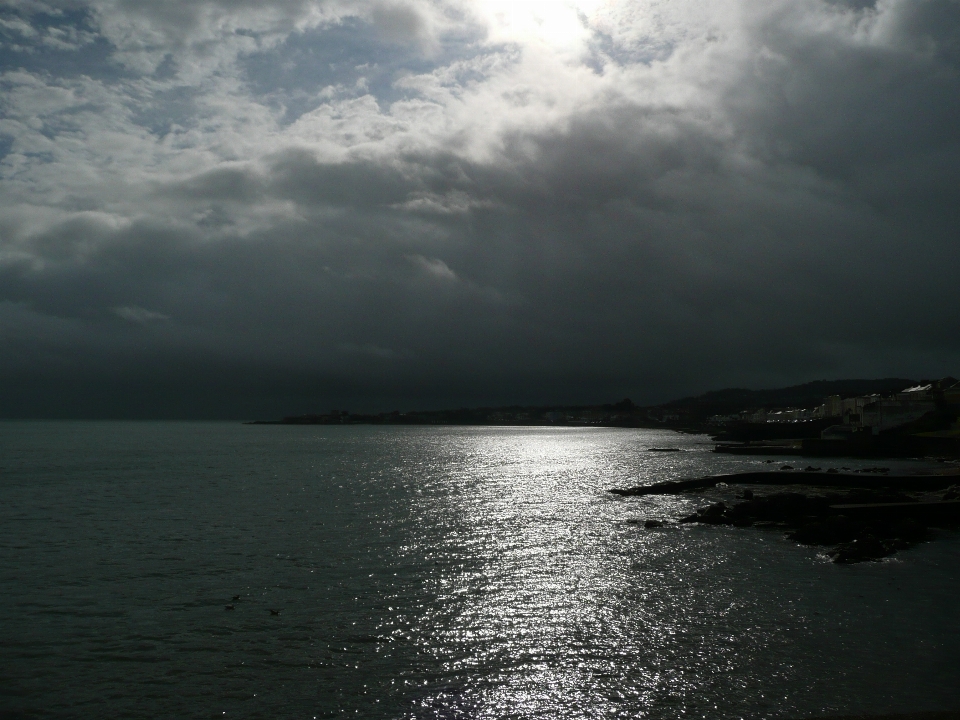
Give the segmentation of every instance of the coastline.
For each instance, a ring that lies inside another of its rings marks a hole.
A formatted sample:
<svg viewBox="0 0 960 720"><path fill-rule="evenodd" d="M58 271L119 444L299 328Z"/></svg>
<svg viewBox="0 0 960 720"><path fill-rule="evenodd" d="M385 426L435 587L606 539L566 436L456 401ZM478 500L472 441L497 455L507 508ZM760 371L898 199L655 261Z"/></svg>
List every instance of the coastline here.
<svg viewBox="0 0 960 720"><path fill-rule="evenodd" d="M674 522L741 527L772 527L782 529L788 538L804 545L829 546L827 553L835 563L848 564L881 559L933 538L932 529L952 529L960 527L960 471L927 474L843 473L786 472L782 471L744 472L670 481L629 488L612 488L609 493L625 498L642 496L687 493L740 485L775 488L776 492L761 495L752 489L744 489L737 496L738 502L729 505L723 501L714 502ZM645 529L654 530L672 522L657 518L648 518L642 523ZM786 485L801 486L805 491L786 492L779 489Z"/></svg>

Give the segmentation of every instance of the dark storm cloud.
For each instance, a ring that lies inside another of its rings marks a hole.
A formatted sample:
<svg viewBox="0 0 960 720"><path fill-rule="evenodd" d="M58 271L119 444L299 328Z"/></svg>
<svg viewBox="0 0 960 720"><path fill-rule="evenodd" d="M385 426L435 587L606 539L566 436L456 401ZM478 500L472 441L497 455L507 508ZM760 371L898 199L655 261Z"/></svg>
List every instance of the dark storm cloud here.
<svg viewBox="0 0 960 720"><path fill-rule="evenodd" d="M310 53L260 50L258 63L287 62L286 69L257 71L221 53L216 76L204 74L202 51L160 86L81 82L12 73L1 132L13 138L3 169L0 263L1 398L10 414L99 414L247 416L326 410L483 403L634 400L647 402L730 384L759 386L833 376L955 374L960 360L960 245L960 5L941 2L735 4L737 21L659 20L657 37L633 37L643 18L628 13L602 29L622 57L651 55L642 48L674 47L664 60L629 63L608 59L601 72L568 48L491 34L491 46L469 38L452 56L436 50L462 29L441 23L458 13L479 27L484 17L430 4L386 5L372 13L306 3L275 4L259 17L254 6L171 7L159 15L129 3L116 4L133 29L186 47L227 17L273 34L326 11L298 40L323 39L325 21L351 28L350 56L390 57L397 93L386 103L313 68L300 87L307 99L294 118L260 104L273 77L292 76ZM164 93L196 98L159 136L141 116L147 107L162 115ZM406 77L398 42L411 57ZM78 117L94 98L100 111Z"/></svg>

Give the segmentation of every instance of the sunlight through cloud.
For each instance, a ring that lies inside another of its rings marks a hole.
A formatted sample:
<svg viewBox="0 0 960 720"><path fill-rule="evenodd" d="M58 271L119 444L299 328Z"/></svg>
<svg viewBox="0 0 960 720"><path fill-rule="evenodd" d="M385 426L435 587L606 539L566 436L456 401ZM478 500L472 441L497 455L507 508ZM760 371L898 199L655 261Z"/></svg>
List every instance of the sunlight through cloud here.
<svg viewBox="0 0 960 720"><path fill-rule="evenodd" d="M493 40L527 43L538 42L557 49L574 49L590 35L589 22L603 0L481 0L476 3L479 11L487 21Z"/></svg>

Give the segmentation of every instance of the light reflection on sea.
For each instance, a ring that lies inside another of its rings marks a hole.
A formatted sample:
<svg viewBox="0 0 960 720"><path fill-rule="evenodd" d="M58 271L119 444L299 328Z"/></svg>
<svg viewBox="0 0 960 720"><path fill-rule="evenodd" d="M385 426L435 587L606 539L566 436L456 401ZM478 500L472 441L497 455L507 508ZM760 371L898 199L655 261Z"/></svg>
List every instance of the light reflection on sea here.
<svg viewBox="0 0 960 720"><path fill-rule="evenodd" d="M960 585L960 539L950 533L886 562L840 568L771 530L676 526L647 530L630 519L677 519L725 490L703 495L619 498L605 492L613 486L760 467L764 459L713 455L705 437L636 430L517 428L248 427L216 424L112 423L1 423L0 433L0 654L0 709L37 717L104 715L143 717L590 718L769 717L960 707L960 622L954 608ZM680 453L649 453L648 447L682 447Z"/></svg>

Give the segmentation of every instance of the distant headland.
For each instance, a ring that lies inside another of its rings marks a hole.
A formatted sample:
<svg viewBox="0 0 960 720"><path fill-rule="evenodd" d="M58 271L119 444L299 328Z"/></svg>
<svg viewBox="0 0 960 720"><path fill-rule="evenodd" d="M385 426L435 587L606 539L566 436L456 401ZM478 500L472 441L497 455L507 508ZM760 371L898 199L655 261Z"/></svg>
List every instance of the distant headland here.
<svg viewBox="0 0 960 720"><path fill-rule="evenodd" d="M931 456L960 457L960 382L954 377L931 380L896 378L817 381L776 390L723 389L654 406L638 406L628 399L603 405L510 406L361 414L341 410L285 417L278 420L258 420L248 424L263 425L427 425L494 426L541 426L659 428L711 435L718 443L717 452L775 455L846 456Z"/></svg>

